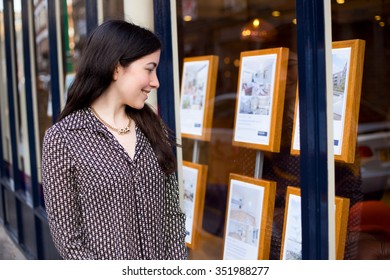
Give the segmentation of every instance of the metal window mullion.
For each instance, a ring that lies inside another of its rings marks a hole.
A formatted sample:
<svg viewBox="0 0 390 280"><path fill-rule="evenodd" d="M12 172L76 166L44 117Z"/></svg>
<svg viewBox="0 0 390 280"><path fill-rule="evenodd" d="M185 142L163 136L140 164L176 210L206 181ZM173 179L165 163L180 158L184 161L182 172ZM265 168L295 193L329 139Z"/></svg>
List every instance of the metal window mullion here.
<svg viewBox="0 0 390 280"><path fill-rule="evenodd" d="M9 117L11 142L12 160L12 170L13 174L12 178L14 187L19 187L20 177L18 176L19 170L18 149L17 145L18 141L16 128L17 120L15 105L15 99L17 87L17 74L15 37L14 22L13 5L13 1L9 0L4 0L4 22L5 44L6 63L7 79L7 93L8 97Z"/></svg>
<svg viewBox="0 0 390 280"><path fill-rule="evenodd" d="M98 9L98 5L97 0L85 0L86 20L87 33L88 35L97 27L99 18Z"/></svg>
<svg viewBox="0 0 390 280"><path fill-rule="evenodd" d="M2 122L0 122L0 161L1 159L0 166L0 184L5 175L5 163L3 149L3 139L2 130L3 132ZM0 192L0 194L0 200L2 197ZM0 187L1 189L1 184Z"/></svg>
<svg viewBox="0 0 390 280"><path fill-rule="evenodd" d="M3 186L2 181L3 183L3 178L5 178L5 163L3 149L3 130L2 123L0 120L0 201L1 199L0 205L1 209L0 210L2 214L1 216L0 214L0 223L5 221L5 207L3 190ZM0 111L0 115L2 115L1 113ZM0 25L1 27L1 23Z"/></svg>
<svg viewBox="0 0 390 280"><path fill-rule="evenodd" d="M48 25L49 47L50 71L50 90L52 105L52 119L54 124L57 120L61 110L61 98L63 98L63 78L62 57L61 59L62 50L60 26L60 9L58 0L54 0L52 1L47 1L48 15Z"/></svg>
<svg viewBox="0 0 390 280"><path fill-rule="evenodd" d="M97 1L96 6L97 4L97 23L98 25L102 23L103 23L104 19L103 6L103 0L95 0Z"/></svg>
<svg viewBox="0 0 390 280"><path fill-rule="evenodd" d="M333 128L333 85L332 40L332 31L331 8L331 0L324 0L324 13L325 35L326 77L327 95L326 93L327 115L327 129L328 165L327 163L328 169L328 245L329 251L328 258L332 260L336 258L336 230L335 226L336 222L335 209L335 170L334 151L333 147L334 143Z"/></svg>
<svg viewBox="0 0 390 280"><path fill-rule="evenodd" d="M17 111L15 99L17 98L18 91L17 84L17 69L16 46L15 22L13 1L7 0L9 1L4 2L5 35L7 75L9 116L11 140L12 158L13 183L12 188L15 192L13 198L15 201L16 209L16 213L12 213L16 216L18 244L23 244L24 240L22 219L21 212L21 202L16 194L20 187L19 160L19 155L18 146L19 140L17 130L18 117L16 113Z"/></svg>
<svg viewBox="0 0 390 280"><path fill-rule="evenodd" d="M157 98L159 113L171 130L176 133L176 141L181 144L180 114L178 113L179 109L180 100L179 93L180 89L179 74L180 69L179 60L177 12L179 3L174 0L171 1L153 0L154 27L154 31L162 39L163 43L162 57L163 61L158 68L158 74L160 81L160 87L158 90ZM177 173L179 184L179 195L182 199L184 191L182 183L182 168L177 168ZM182 166L182 149L175 149L178 166ZM184 209L183 200L180 198L180 205L182 209ZM160 67L164 64L164 68Z"/></svg>
<svg viewBox="0 0 390 280"><path fill-rule="evenodd" d="M36 75L35 68L35 61L33 58L34 45L33 40L33 31L32 8L32 4L30 0L22 0L22 15L23 37L23 47L25 79L26 108L27 112L28 139L29 143L30 159L31 179L33 195L33 207L38 206L39 202L37 164L37 147L36 143L37 129L34 114L34 103L33 95L36 95L36 84L35 79Z"/></svg>
<svg viewBox="0 0 390 280"><path fill-rule="evenodd" d="M158 66L157 73L160 81L160 85L157 96L159 114L167 124L172 131L176 131L175 116L175 105L174 82L172 42L171 19L170 5L171 1L161 0L153 0L154 24L154 32L162 39L163 45L163 50L161 54L159 68Z"/></svg>
<svg viewBox="0 0 390 280"><path fill-rule="evenodd" d="M327 89L326 54L327 50L326 46L324 1L305 1L297 0L296 4L298 47L299 96L300 116L300 167L302 210L302 259L329 259L328 208L328 185L329 181L328 174L329 168L327 122Z"/></svg>
<svg viewBox="0 0 390 280"><path fill-rule="evenodd" d="M1 184L2 179L5 177L5 164L3 148L3 125L2 127L3 122L1 120L0 122L0 161L1 159L0 166L0 184ZM2 185L0 185L0 198L1 199L3 198L2 193ZM3 26L4 26L4 21L3 23L3 24L0 23L0 29L2 25ZM0 219L4 220L3 217L0 216ZM4 80L1 77L0 81ZM4 18L3 16L3 22L4 20ZM0 114L1 115L2 115L1 111ZM4 205L4 203L1 204ZM1 32L1 28L0 30Z"/></svg>

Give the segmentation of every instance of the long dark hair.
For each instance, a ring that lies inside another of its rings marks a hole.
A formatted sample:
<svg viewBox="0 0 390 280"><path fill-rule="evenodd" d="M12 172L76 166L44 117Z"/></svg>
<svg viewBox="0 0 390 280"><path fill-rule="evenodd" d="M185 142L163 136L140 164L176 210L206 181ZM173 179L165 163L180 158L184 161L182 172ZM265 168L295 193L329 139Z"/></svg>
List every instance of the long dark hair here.
<svg viewBox="0 0 390 280"><path fill-rule="evenodd" d="M89 37L78 64L79 66L74 80L69 89L66 104L60 115L59 121L76 110L88 107L108 88L112 81L113 74L116 66L120 63L122 67L126 67L137 59L161 49L162 45L158 37L151 31L131 23L121 20L108 20L96 28ZM171 132L166 126L159 116L153 111L149 105L145 104L144 108L139 110L127 107L126 111L133 119L137 125L149 140L156 154L160 166L166 174L173 173L176 169L176 160L172 148L175 142Z"/></svg>

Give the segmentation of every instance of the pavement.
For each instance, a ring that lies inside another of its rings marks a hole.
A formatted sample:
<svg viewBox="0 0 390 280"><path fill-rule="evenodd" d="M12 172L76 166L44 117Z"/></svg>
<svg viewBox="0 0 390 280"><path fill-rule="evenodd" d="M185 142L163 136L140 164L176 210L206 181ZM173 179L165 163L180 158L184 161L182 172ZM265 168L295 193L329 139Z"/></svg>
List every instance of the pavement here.
<svg viewBox="0 0 390 280"><path fill-rule="evenodd" d="M0 223L0 260L26 260L25 256L8 234L5 229L3 224Z"/></svg>

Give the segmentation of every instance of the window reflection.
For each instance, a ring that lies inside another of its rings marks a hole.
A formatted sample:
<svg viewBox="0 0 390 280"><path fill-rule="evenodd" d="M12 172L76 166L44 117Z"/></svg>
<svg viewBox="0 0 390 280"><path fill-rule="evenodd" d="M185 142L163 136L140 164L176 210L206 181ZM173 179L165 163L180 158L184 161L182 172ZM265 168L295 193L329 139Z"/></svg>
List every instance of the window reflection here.
<svg viewBox="0 0 390 280"><path fill-rule="evenodd" d="M34 32L36 75L36 94L34 103L36 107L34 111L36 114L38 133L38 139L37 143L39 144L37 154L38 168L37 172L40 176L41 172L40 168L41 150L43 138L46 131L52 124L52 108L51 103L50 82L51 78L50 73L49 51L48 18L48 12L47 1L43 0L34 0L34 7L33 11L34 19ZM42 189L40 184L39 194L40 193L39 202L41 206L44 206Z"/></svg>
<svg viewBox="0 0 390 280"><path fill-rule="evenodd" d="M209 170L206 186L206 194L201 239L199 249L190 251L190 257L194 259L220 259L222 255L222 240L224 231L228 177L229 173L236 173L253 177L256 151L232 146L232 142L240 53L245 51L281 47L289 48L290 52L284 108L281 149L280 153L264 153L263 178L278 182L272 231L271 259L279 259L284 214L285 192L288 185L299 186L300 165L298 156L291 156L290 151L297 83L297 44L295 6L295 1L235 0L216 1L198 0L180 0L177 13L182 20L179 24L179 35L182 53L181 62L183 58L206 55L217 55L220 59L210 142L199 143L200 154L198 163L208 165ZM351 202L351 207L360 202L371 200L387 200L389 206L390 171L390 94L389 65L385 63L390 57L388 50L390 46L389 33L390 2L379 0L368 1L359 0L340 3L332 0L332 40L337 41L353 39L361 39L366 41L362 91L359 118L359 134L355 164L335 163L336 195L349 198ZM348 232L344 259L361 258L363 247L359 233ZM183 139L183 160L191 161L195 142L190 139ZM357 229L361 223L361 216L354 211L349 220L350 228ZM390 236L386 236L385 242L390 242Z"/></svg>
<svg viewBox="0 0 390 280"><path fill-rule="evenodd" d="M47 6L47 2L43 0L39 1L34 1L35 40L36 62L36 70L37 100L37 104L39 135L39 146L41 147L44 134L47 128L51 125L52 117L51 109L49 105L50 91L50 78L49 55L48 21Z"/></svg>
<svg viewBox="0 0 390 280"><path fill-rule="evenodd" d="M18 146L17 145L18 159L19 175L20 184L18 188L23 191L26 197L26 202L30 205L32 205L32 187L31 178L30 155L28 140L27 113L26 107L25 88L24 62L23 47L22 13L21 0L13 0L14 8L14 22L16 45L16 61L17 77L16 96L14 96L16 121L17 140Z"/></svg>
<svg viewBox="0 0 390 280"><path fill-rule="evenodd" d="M62 16L63 27L62 31L63 45L64 46L63 53L64 60L63 65L65 65L64 74L64 79L65 83L64 88L64 93L65 95L62 101L62 107L65 105L67 94L68 89L74 78L75 74L77 70L77 62L84 45L87 35L85 1L76 0L67 0L63 10L63 18Z"/></svg>
<svg viewBox="0 0 390 280"><path fill-rule="evenodd" d="M37 87L36 94L36 110L38 122L39 140L39 148L41 148L44 136L46 131L53 123L52 103L50 81L51 81L50 56L48 22L48 2L45 0L34 0L34 21L36 61L36 83ZM61 28L62 48L63 67L64 94L61 98L61 107L65 105L67 90L72 82L77 68L77 62L85 40L87 31L86 27L85 6L85 1L81 0L68 0L62 2L61 9ZM40 205L44 206L42 187L40 185ZM38 160L40 163L41 154L40 150ZM38 175L40 173L39 164L38 165Z"/></svg>
<svg viewBox="0 0 390 280"><path fill-rule="evenodd" d="M7 82L6 69L6 59L4 45L5 47L4 26L3 2L1 0L0 5L0 70L0 99L1 125L2 143L3 159L0 160L4 163L3 172L5 177L9 183L12 177L13 179L12 170L12 164L11 147L9 115L8 100Z"/></svg>
<svg viewBox="0 0 390 280"><path fill-rule="evenodd" d="M246 1L236 0L215 2L211 1L183 0L181 14L183 19L182 28L183 56L188 57L204 55L218 55L220 59L217 80L216 96L214 100L214 112L211 135L211 141L200 143L200 151L199 163L208 165L209 170L207 179L205 205L204 209L202 241L199 249L189 252L192 259L221 259L225 221L227 189L229 182L229 174L234 173L253 177L255 172L256 151L248 148L237 147L232 145L237 86L240 61L240 53L244 51L277 47L286 47L290 49L290 56L287 81L284 119L283 123L282 150L281 155L266 152L264 157L263 178L269 180L277 181L280 190L277 196L277 204L281 210L275 212L276 219L283 219L284 194L283 190L288 184L299 185L299 160L289 155L297 80L296 45L296 26L292 21L295 17L295 2L273 4L268 1ZM183 139L183 159L191 161L193 146L193 140ZM271 258L278 258L278 242L281 238L275 235L271 251ZM211 40L203 40L206 36Z"/></svg>

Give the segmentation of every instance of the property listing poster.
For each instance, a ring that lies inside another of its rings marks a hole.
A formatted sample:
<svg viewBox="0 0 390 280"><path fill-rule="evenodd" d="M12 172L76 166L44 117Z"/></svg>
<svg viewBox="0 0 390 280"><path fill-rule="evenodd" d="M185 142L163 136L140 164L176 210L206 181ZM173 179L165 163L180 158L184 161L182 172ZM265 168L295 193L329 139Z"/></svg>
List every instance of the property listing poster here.
<svg viewBox="0 0 390 280"><path fill-rule="evenodd" d="M337 49L333 49L332 53L333 67L332 66L333 74L333 117L334 139L334 153L341 156L343 139L343 135L345 120L346 105L348 88L348 81L350 65L351 48L339 48Z"/></svg>
<svg viewBox="0 0 390 280"><path fill-rule="evenodd" d="M295 129L293 137L293 149L296 150L300 150L300 126L299 109L299 102L297 102L296 110L295 123Z"/></svg>
<svg viewBox="0 0 390 280"><path fill-rule="evenodd" d="M351 48L340 48L332 50L332 68L333 96L332 100L333 112L333 119L334 155L341 155L342 151L343 135L345 119L346 105L347 100L346 96L348 91L348 82L350 63ZM293 149L298 150L300 149L299 118L299 105L298 103L295 125L295 130L293 144Z"/></svg>
<svg viewBox="0 0 390 280"><path fill-rule="evenodd" d="M282 260L302 260L302 230L301 201L301 197L297 195L290 194L288 200L288 205L286 223L286 227L284 239L283 256ZM334 211L336 211L336 205L334 205Z"/></svg>
<svg viewBox="0 0 390 280"><path fill-rule="evenodd" d="M263 55L242 57L239 86L238 99L238 104L236 114L236 118L234 140L238 142L242 142L256 144L269 145L270 141L270 131L275 80L276 63L277 55L275 54Z"/></svg>
<svg viewBox="0 0 390 280"><path fill-rule="evenodd" d="M289 195L287 214L288 213L286 220L286 226L284 242L283 255L284 260L302 260L302 240L301 217L301 200L300 196L294 195Z"/></svg>
<svg viewBox="0 0 390 280"><path fill-rule="evenodd" d="M231 186L228 203L228 214L227 221L224 244L224 254L223 259L228 260L258 260L261 221L264 195L264 188L259 186L236 180L231 180Z"/></svg>
<svg viewBox="0 0 390 280"><path fill-rule="evenodd" d="M181 121L181 132L187 134L201 136L203 127L206 93L208 80L209 64L208 59L203 61L193 61L185 62L183 68L183 78L181 90L181 103L180 107Z"/></svg>
<svg viewBox="0 0 390 280"><path fill-rule="evenodd" d="M185 239L186 243L191 244L192 238L192 228L194 220L194 216L196 196L196 189L198 177L198 170L194 168L186 167L188 166L183 166L183 175L184 197L183 202L184 208L184 212L186 216L185 227L186 231L186 235Z"/></svg>

